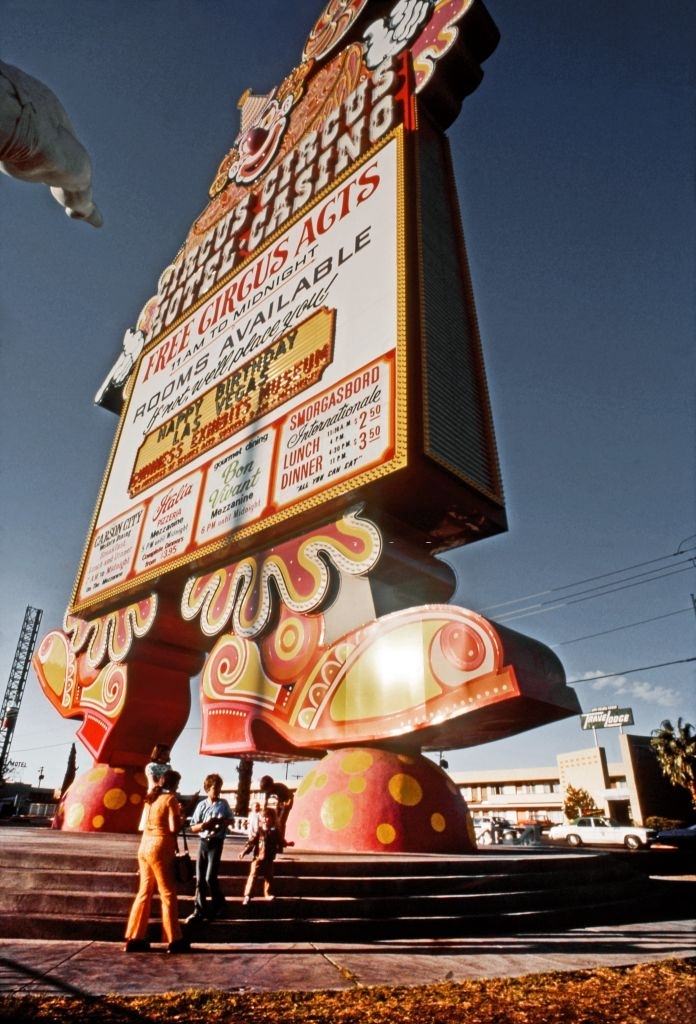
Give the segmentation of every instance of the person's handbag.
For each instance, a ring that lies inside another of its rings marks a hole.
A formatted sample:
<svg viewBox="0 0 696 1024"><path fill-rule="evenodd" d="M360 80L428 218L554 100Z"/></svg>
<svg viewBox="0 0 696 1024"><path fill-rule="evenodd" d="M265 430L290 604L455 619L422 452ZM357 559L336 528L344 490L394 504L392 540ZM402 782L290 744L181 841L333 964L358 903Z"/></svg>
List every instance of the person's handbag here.
<svg viewBox="0 0 696 1024"><path fill-rule="evenodd" d="M175 853L174 866L175 877L178 883L182 886L189 886L195 877L195 871L193 862L187 844L186 833L182 829L182 835L184 850L179 850L177 838L177 848Z"/></svg>

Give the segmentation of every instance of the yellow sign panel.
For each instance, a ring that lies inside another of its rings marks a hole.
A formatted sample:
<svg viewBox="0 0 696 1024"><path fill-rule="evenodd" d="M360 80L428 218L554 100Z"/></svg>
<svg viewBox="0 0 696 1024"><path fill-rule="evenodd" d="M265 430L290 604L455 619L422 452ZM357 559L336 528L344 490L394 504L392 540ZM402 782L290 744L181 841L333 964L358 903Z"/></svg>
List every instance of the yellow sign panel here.
<svg viewBox="0 0 696 1024"><path fill-rule="evenodd" d="M286 333L257 356L243 364L228 377L189 404L148 434L138 449L128 489L131 497L159 482L194 459L214 448L221 442L318 382L333 358L335 310L323 307L296 327Z"/></svg>

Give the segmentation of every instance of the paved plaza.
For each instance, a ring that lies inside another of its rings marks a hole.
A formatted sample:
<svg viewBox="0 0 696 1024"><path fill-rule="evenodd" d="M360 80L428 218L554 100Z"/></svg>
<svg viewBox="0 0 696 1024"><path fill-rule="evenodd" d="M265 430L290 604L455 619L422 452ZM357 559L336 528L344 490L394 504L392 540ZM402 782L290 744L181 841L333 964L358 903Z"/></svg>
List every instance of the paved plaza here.
<svg viewBox="0 0 696 1024"><path fill-rule="evenodd" d="M376 985L411 985L623 965L696 955L695 922L679 920L522 935L449 940L369 942L369 934L364 944L343 945L312 943L295 944L269 943L250 946L193 944L192 954L172 956L165 953L125 954L119 944L100 942L42 941L26 939L0 940L0 993L86 994L96 996L111 993L130 995L183 991L212 984L221 991L246 990L260 991L333 989L337 990Z"/></svg>

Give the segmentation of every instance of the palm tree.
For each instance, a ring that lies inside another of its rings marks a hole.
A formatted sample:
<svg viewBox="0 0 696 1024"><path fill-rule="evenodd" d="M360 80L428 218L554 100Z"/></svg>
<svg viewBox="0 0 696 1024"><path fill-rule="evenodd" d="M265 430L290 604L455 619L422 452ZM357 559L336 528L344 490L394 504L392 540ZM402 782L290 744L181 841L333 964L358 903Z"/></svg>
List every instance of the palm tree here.
<svg viewBox="0 0 696 1024"><path fill-rule="evenodd" d="M655 753L663 775L674 785L686 788L690 795L693 805L696 809L696 736L693 726L679 717L675 728L670 720L663 720L660 727L651 732L651 746Z"/></svg>

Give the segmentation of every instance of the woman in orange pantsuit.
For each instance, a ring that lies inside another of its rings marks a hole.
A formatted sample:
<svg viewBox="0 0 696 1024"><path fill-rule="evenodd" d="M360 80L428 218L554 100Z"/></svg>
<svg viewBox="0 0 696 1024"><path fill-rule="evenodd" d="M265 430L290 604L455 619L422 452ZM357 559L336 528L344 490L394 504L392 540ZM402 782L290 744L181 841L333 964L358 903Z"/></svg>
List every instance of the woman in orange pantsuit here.
<svg viewBox="0 0 696 1024"><path fill-rule="evenodd" d="M143 832L138 852L139 874L139 889L132 906L125 934L125 952L147 952L151 947L146 937L153 894L156 886L160 896L163 934L169 953L187 952L190 948L189 943L183 938L179 922L174 863L176 848L176 835L181 827L181 812L175 793L180 780L180 774L170 769L164 775L161 786L146 795L146 812Z"/></svg>

